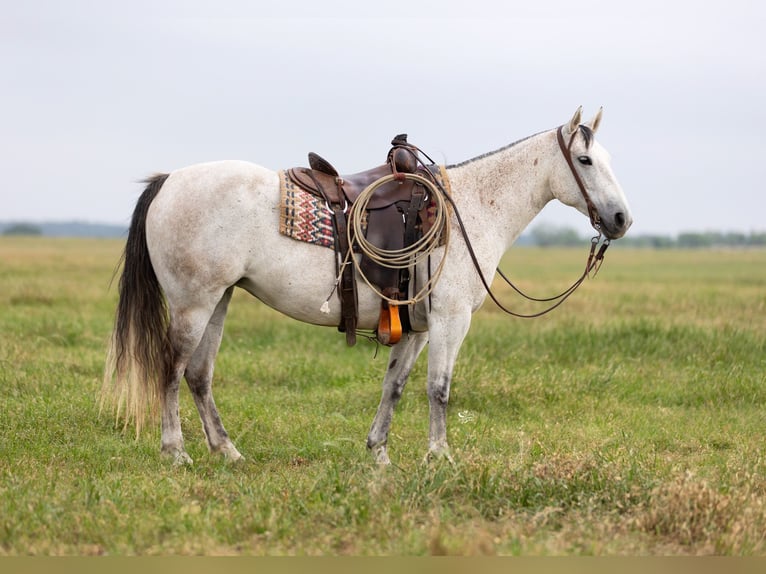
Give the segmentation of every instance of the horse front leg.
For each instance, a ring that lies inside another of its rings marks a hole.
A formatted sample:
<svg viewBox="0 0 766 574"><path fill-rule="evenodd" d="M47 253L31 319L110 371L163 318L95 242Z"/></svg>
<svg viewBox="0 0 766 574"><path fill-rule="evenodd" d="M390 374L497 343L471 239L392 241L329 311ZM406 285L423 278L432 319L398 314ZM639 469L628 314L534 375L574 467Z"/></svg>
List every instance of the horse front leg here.
<svg viewBox="0 0 766 574"><path fill-rule="evenodd" d="M381 399L367 439L367 446L379 464L391 464L387 451L387 441L394 409L401 397L411 371L418 357L428 340L428 333L411 333L403 340L392 348L389 358L389 364L383 382Z"/></svg>
<svg viewBox="0 0 766 574"><path fill-rule="evenodd" d="M447 437L447 409L453 372L458 353L470 325L470 312L463 316L433 319L429 327L431 333L428 360L428 376L427 391L430 409L429 416L429 449L425 459L446 458L452 462Z"/></svg>

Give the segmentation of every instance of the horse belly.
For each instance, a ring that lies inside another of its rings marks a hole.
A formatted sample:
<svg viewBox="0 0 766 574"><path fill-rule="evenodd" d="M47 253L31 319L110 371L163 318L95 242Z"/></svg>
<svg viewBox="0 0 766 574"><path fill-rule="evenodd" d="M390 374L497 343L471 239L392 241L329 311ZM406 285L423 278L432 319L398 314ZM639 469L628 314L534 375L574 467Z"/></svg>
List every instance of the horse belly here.
<svg viewBox="0 0 766 574"><path fill-rule="evenodd" d="M303 243L278 235L274 239L274 249L263 254L273 254L261 260L237 284L267 305L294 319L317 325L338 326L341 316L340 301L335 288L335 255L332 249ZM380 309L380 300L362 281L358 279L358 325L360 329L374 329L377 325Z"/></svg>

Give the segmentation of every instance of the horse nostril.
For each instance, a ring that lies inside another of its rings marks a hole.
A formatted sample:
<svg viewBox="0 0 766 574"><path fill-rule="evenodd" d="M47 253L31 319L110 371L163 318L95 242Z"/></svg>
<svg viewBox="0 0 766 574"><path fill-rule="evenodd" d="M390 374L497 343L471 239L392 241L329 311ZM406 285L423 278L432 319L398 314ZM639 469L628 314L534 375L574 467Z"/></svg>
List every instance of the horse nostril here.
<svg viewBox="0 0 766 574"><path fill-rule="evenodd" d="M617 212L614 217L615 217L615 222L618 227L621 228L625 225L625 217L623 213L621 212Z"/></svg>

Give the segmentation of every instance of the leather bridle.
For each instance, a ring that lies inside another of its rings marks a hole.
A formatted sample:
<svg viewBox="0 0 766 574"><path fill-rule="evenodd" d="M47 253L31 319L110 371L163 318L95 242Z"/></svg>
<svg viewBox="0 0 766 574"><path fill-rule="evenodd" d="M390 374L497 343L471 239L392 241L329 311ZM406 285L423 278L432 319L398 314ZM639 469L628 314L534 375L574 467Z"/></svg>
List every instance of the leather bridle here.
<svg viewBox="0 0 766 574"><path fill-rule="evenodd" d="M589 275L592 270L596 275L603 262L610 240L606 238L596 253L596 249L602 239L601 222L599 214L572 160L571 147L578 130L574 131L567 146L563 136L563 125L557 129L557 138L559 146L567 162L586 203L591 224L599 233L591 239L591 244L585 268L581 276L563 292L553 297L539 298L528 296L511 282L498 267L496 271L505 282L521 296L531 301L553 303L543 311L531 314L524 314L511 311L500 302L492 291L489 284L482 271L466 230L458 209L452 198L439 182L435 182L452 207L465 242L469 254L482 283L489 296L498 307L507 314L521 318L535 318L546 314L560 306L582 283ZM419 149L415 147L429 160L433 163L430 157Z"/></svg>
<svg viewBox="0 0 766 574"><path fill-rule="evenodd" d="M553 310L563 303L582 283L594 270L594 277L603 263L605 253L611 241L607 237L596 253L596 249L602 237L601 220L597 210L580 175L576 169L572 157L571 148L575 137L579 130L574 130L567 145L564 141L563 125L557 128L557 140L562 153L585 201L591 225L598 231L598 235L591 238L591 244L585 268L582 274L571 286L561 293L555 296L546 298L537 298L529 296L522 291L497 267L497 272L504 281L521 296L531 301L553 303L550 307L540 312L532 314L520 314L509 310L501 304L490 290L485 279L479 270L479 274L490 297L503 311L514 316L524 318L533 318L541 316ZM464 238L468 244L468 240L464 231ZM469 245L469 251L474 258L472 250Z"/></svg>
<svg viewBox="0 0 766 574"><path fill-rule="evenodd" d="M571 148L578 130L575 130L570 137L568 145L565 142L563 134L563 125L557 129L557 140L562 153L568 164L586 204L591 224L601 234L601 220L597 210L585 186L579 173L575 168L572 157Z"/></svg>

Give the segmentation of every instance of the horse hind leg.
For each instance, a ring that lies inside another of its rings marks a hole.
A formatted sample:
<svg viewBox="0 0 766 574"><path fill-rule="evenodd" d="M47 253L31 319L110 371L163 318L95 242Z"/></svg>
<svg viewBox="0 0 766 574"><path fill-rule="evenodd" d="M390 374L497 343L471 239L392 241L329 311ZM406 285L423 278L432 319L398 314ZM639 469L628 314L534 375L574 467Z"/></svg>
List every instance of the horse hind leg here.
<svg viewBox="0 0 766 574"><path fill-rule="evenodd" d="M216 307L209 321L199 344L186 367L185 376L199 414L210 453L221 453L227 460L233 461L240 460L242 456L231 441L223 425L212 395L212 383L215 360L219 350L222 338L225 318L234 287L230 287L226 291Z"/></svg>
<svg viewBox="0 0 766 574"><path fill-rule="evenodd" d="M191 464L192 460L185 450L179 413L179 396L180 382L187 370L190 363L197 365L192 360L206 335L211 318L222 305L224 315L228 298L224 293L223 299L220 295L210 298L207 303L199 301L193 306L181 308L171 306L169 333L168 334L173 355L172 366L167 375L162 390L161 433L161 455L172 459L176 465Z"/></svg>
<svg viewBox="0 0 766 574"><path fill-rule="evenodd" d="M387 451L387 441L394 409L401 397L411 371L417 359L428 340L428 333L416 333L408 336L392 348L389 358L389 365L383 381L381 399L367 439L367 446L379 464L391 464Z"/></svg>

